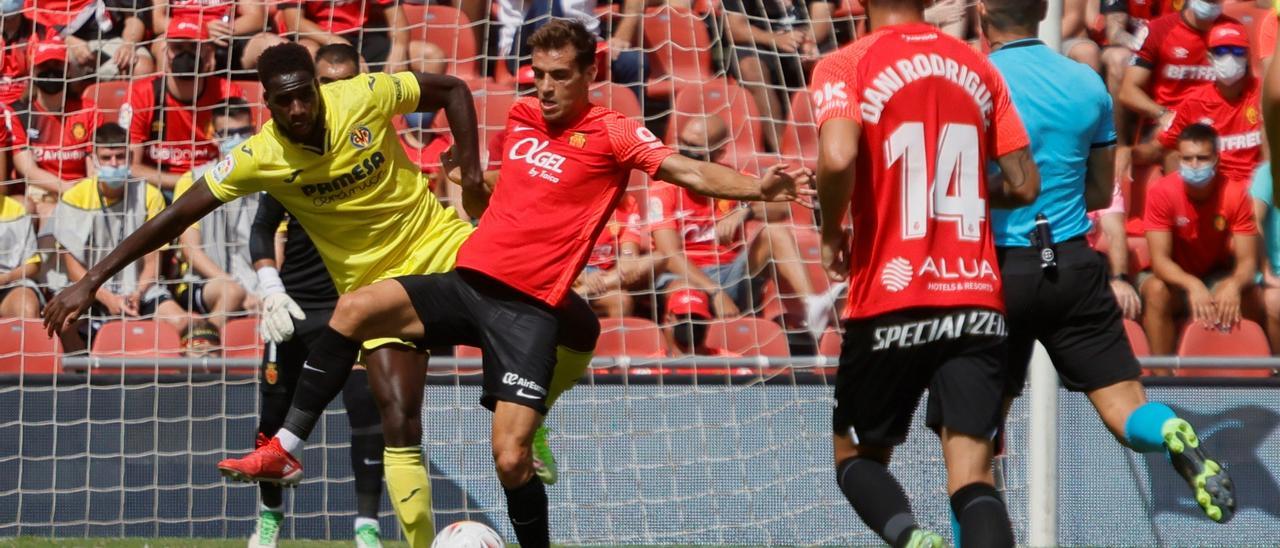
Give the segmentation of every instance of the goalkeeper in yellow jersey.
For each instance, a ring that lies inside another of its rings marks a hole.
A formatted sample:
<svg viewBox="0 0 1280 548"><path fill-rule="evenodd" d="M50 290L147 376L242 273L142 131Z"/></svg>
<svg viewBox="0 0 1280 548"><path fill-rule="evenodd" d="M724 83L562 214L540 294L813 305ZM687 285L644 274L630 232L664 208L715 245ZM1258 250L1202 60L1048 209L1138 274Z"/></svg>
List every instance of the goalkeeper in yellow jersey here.
<svg viewBox="0 0 1280 548"><path fill-rule="evenodd" d="M391 123L392 116L413 111L431 112L443 108L451 125L465 189L484 189L477 144L477 123L471 96L464 82L452 77L418 73L372 74L319 86L313 61L305 48L292 43L269 47L259 59L258 69L271 119L261 131L215 165L173 205L134 232L79 282L60 293L46 309L45 327L53 333L76 319L92 302L97 287L121 268L178 236L187 227L226 201L263 190L284 205L309 234L339 292L344 294L377 281L405 275L438 273L453 270L457 250L473 229L435 199L417 167L404 154ZM381 413L386 446L383 462L388 490L407 538L413 546L428 546L433 535L427 474L421 459L420 413L426 358L399 340L365 341L370 384ZM324 370L304 363L291 407L278 434L246 459L229 459L218 464L224 475L238 479L293 484L301 480L301 464L295 457L326 406L342 390L356 356L352 355L341 370ZM562 333L575 338L563 341L547 405L580 376L589 361L599 326L585 301L565 308L559 319ZM283 293L263 297L264 321L279 327L280 310L299 315ZM475 192L464 191L464 200L477 200ZM326 352L316 344L312 352Z"/></svg>

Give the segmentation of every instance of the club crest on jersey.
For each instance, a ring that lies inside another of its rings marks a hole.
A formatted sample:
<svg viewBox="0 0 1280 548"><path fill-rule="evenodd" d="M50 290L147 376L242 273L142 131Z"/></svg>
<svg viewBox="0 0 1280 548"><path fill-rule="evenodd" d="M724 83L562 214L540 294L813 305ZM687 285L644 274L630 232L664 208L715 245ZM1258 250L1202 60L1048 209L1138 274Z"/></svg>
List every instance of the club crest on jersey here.
<svg viewBox="0 0 1280 548"><path fill-rule="evenodd" d="M1256 125L1258 121L1258 113L1257 109L1252 106L1246 107L1245 115L1247 122L1251 125Z"/></svg>
<svg viewBox="0 0 1280 548"><path fill-rule="evenodd" d="M76 122L72 127L71 131L72 135L75 140L80 140L84 139L87 135L87 129L85 125L81 122Z"/></svg>
<svg viewBox="0 0 1280 548"><path fill-rule="evenodd" d="M230 175L234 168L234 158L232 155L228 155L221 160L211 169L210 174L214 181L220 183L228 176Z"/></svg>
<svg viewBox="0 0 1280 548"><path fill-rule="evenodd" d="M578 132L574 132L571 136L569 140L569 144L577 148L583 148L586 144L587 140L585 134Z"/></svg>
<svg viewBox="0 0 1280 548"><path fill-rule="evenodd" d="M358 149L363 149L368 147L372 142L372 133L366 126L360 125L352 129L349 136L349 140L350 144Z"/></svg>
<svg viewBox="0 0 1280 548"><path fill-rule="evenodd" d="M1214 219L1214 228L1220 232L1225 231L1227 227L1227 223L1225 217L1222 215L1217 215Z"/></svg>
<svg viewBox="0 0 1280 548"><path fill-rule="evenodd" d="M278 368L276 362L267 362L264 374L264 379L268 384L273 385L277 383L278 379Z"/></svg>

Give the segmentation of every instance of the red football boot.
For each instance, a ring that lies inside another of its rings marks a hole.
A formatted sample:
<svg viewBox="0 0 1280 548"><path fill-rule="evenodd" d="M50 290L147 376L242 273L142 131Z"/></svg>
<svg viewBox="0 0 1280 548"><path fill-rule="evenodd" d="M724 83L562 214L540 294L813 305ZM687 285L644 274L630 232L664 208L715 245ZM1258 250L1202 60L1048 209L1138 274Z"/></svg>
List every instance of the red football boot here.
<svg viewBox="0 0 1280 548"><path fill-rule="evenodd" d="M219 471L224 476L237 481L273 483L288 486L295 486L300 482L303 474L301 463L281 447L278 439L273 437L267 443L260 445L251 453L240 459L225 459L218 464Z"/></svg>

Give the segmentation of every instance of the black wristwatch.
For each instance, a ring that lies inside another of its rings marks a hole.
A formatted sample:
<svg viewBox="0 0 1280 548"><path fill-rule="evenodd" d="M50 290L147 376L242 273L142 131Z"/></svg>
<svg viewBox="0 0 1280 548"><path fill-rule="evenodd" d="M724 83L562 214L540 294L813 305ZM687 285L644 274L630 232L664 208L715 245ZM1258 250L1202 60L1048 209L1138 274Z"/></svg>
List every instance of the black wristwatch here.
<svg viewBox="0 0 1280 548"><path fill-rule="evenodd" d="M1109 281L1113 281L1121 280L1131 284L1128 274L1121 274L1113 274L1109 276Z"/></svg>

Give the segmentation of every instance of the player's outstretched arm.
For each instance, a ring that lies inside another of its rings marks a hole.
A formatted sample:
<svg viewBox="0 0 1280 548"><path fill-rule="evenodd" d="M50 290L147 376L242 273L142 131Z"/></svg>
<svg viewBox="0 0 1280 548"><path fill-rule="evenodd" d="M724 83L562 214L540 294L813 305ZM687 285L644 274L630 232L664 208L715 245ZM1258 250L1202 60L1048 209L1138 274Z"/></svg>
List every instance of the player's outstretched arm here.
<svg viewBox="0 0 1280 548"><path fill-rule="evenodd" d="M162 212L142 225L101 261L92 268L76 283L57 294L44 310L44 325L49 336L66 329L93 303L95 294L99 287L126 266L178 237L188 227L222 204L211 192L203 176L200 181Z"/></svg>
<svg viewBox="0 0 1280 548"><path fill-rule="evenodd" d="M484 175L481 165L478 139L479 125L471 92L466 83L456 77L424 73L415 73L421 92L417 112L433 112L444 108L454 141L453 160L460 169L464 206L469 214L478 219L479 214L472 211L472 206L479 208L479 212L483 213L483 205L487 205L488 194L484 190Z"/></svg>
<svg viewBox="0 0 1280 548"><path fill-rule="evenodd" d="M819 137L819 150L817 170L817 190L820 207L822 232L822 256L824 268L830 278L839 281L846 279L850 270L850 234L844 227L856 182L856 166L861 128L857 121L845 118L837 118L828 121L821 126Z"/></svg>
<svg viewBox="0 0 1280 548"><path fill-rule="evenodd" d="M487 208L488 202L498 181L500 171L486 171L483 175L483 185L479 187L469 187L463 184L460 167L454 151L456 147L452 146L441 153L440 158L443 173L445 173L448 181L463 188L463 208L472 219L479 219Z"/></svg>
<svg viewBox="0 0 1280 548"><path fill-rule="evenodd" d="M1013 209L1033 203L1039 195L1040 187L1040 177L1032 156L1028 147L1023 147L995 159L1001 170L999 184L991 185L990 208Z"/></svg>
<svg viewBox="0 0 1280 548"><path fill-rule="evenodd" d="M671 155L662 162L656 175L658 179L687 188L705 196L743 201L787 202L794 201L812 208L812 200L816 193L812 188L812 172L806 168L788 169L786 164L773 165L760 179L749 177L723 165L695 160L679 155Z"/></svg>

